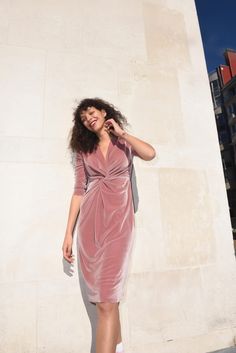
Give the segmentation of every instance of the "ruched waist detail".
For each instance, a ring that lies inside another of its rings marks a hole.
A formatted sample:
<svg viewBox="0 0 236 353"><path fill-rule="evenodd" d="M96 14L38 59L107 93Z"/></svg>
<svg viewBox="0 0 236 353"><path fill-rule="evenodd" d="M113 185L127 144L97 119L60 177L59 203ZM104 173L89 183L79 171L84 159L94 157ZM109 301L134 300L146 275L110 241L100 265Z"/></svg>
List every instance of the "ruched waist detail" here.
<svg viewBox="0 0 236 353"><path fill-rule="evenodd" d="M122 189L124 189L126 184L130 181L130 179L129 175L113 176L108 175L106 176L99 176L101 175L97 176L89 177L88 182L86 193L95 188L99 186L103 187L104 185L103 190L109 192L115 192L122 191Z"/></svg>
<svg viewBox="0 0 236 353"><path fill-rule="evenodd" d="M96 180L111 179L109 180L120 179L129 179L129 175L128 174L126 175L113 176L108 174L109 175L101 175L93 176L89 176L88 181L89 182Z"/></svg>

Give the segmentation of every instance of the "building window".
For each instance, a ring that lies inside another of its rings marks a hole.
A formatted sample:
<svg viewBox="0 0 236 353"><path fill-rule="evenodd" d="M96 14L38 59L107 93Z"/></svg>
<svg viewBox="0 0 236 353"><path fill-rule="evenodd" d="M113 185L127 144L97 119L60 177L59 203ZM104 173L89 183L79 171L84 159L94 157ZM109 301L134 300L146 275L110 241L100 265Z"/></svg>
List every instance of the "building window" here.
<svg viewBox="0 0 236 353"><path fill-rule="evenodd" d="M216 115L217 121L219 125L225 125L226 122L225 121L224 115L221 113Z"/></svg>
<svg viewBox="0 0 236 353"><path fill-rule="evenodd" d="M220 91L219 80L213 80L212 82L211 80L212 88L214 96L218 96L220 95Z"/></svg>
<svg viewBox="0 0 236 353"><path fill-rule="evenodd" d="M233 134L235 134L236 130L236 125L232 125L231 128L232 135Z"/></svg>
<svg viewBox="0 0 236 353"><path fill-rule="evenodd" d="M225 91L223 95L224 95L224 99L227 100L233 97L234 97L234 96L236 93L234 86L233 88L231 88L226 91Z"/></svg>
<svg viewBox="0 0 236 353"><path fill-rule="evenodd" d="M230 104L227 108L227 112L229 117L233 116L232 117L236 116L236 104Z"/></svg>
<svg viewBox="0 0 236 353"><path fill-rule="evenodd" d="M210 81L212 97L213 99L213 103L215 108L221 106L222 104L221 92L220 87L219 80L217 79L215 80Z"/></svg>

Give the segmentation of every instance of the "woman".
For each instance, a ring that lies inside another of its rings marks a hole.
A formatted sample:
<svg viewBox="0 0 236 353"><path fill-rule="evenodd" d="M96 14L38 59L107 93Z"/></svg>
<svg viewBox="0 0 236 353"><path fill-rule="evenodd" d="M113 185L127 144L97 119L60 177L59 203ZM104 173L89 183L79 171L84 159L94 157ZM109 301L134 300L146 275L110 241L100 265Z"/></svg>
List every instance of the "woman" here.
<svg viewBox="0 0 236 353"><path fill-rule="evenodd" d="M75 181L74 190L71 201L65 237L62 249L64 258L71 264L74 260L72 253L72 236L77 216L79 213L77 239L79 263L84 280L89 301L96 304L98 317L96 335L96 353L108 353L123 352L119 314L119 303L123 295L124 286L127 275L128 265L134 237L134 213L130 177L133 155L145 160L152 160L156 154L154 148L149 144L129 134L124 130L127 120L113 105L99 98L90 99L86 98L80 102L74 113L74 122L69 147L76 154Z"/></svg>

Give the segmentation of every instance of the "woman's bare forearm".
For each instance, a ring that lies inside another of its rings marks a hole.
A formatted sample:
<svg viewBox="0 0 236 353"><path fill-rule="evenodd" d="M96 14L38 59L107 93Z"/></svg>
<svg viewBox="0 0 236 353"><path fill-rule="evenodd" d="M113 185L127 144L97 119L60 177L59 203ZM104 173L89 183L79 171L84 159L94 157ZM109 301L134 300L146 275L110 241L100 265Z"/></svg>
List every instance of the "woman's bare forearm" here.
<svg viewBox="0 0 236 353"><path fill-rule="evenodd" d="M83 195L77 195L73 194L71 198L71 202L70 203L68 219L67 223L66 232L66 236L72 236L76 221L77 218L79 213L81 201L83 197Z"/></svg>
<svg viewBox="0 0 236 353"><path fill-rule="evenodd" d="M122 134L122 138L126 140L129 143L139 156L141 159L146 160L152 160L156 155L156 150L148 143L134 136L127 133L128 132L123 132Z"/></svg>

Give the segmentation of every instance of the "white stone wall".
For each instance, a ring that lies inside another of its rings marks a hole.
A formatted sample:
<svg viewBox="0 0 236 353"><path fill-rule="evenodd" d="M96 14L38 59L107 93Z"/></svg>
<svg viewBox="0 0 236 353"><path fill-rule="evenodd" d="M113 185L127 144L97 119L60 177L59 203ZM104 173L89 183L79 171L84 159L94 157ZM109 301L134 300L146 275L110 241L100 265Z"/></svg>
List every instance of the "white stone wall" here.
<svg viewBox="0 0 236 353"><path fill-rule="evenodd" d="M73 273L63 265L61 248L67 219L69 203L73 188L74 176L67 147L69 131L72 125L72 112L80 98L98 96L114 103L127 117L131 125L129 132L155 145L159 157L149 162L135 158L135 165L139 198L139 209L136 215L136 236L125 298L120 306L123 338L126 353L203 353L233 345L236 332L236 269L229 214L215 123L194 0L111 1L73 0L30 0L0 0L0 59L1 185L0 310L0 353L89 353L91 341L91 319L94 337L95 307L85 301L83 286L81 294L76 265Z"/></svg>

